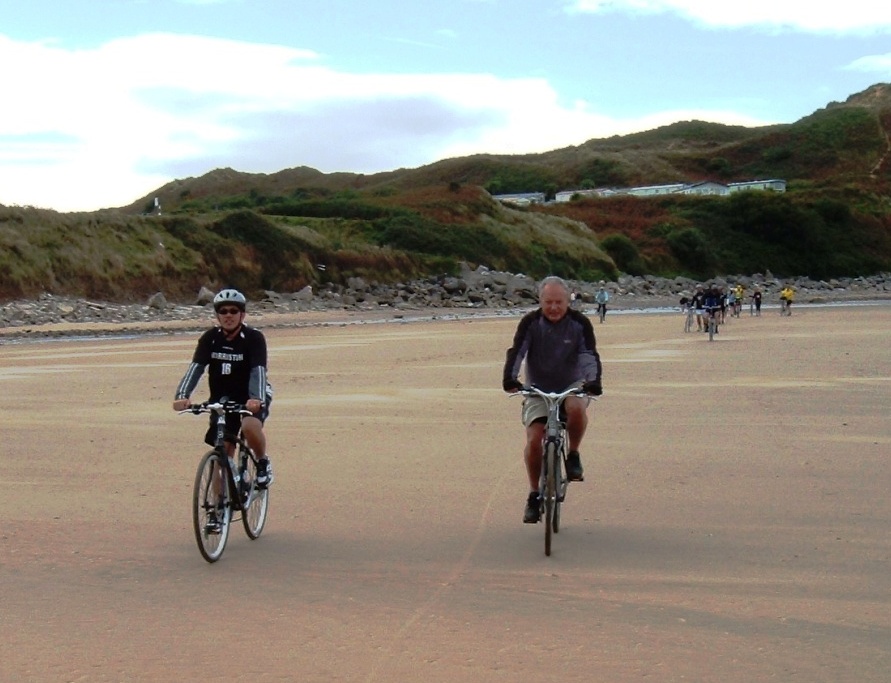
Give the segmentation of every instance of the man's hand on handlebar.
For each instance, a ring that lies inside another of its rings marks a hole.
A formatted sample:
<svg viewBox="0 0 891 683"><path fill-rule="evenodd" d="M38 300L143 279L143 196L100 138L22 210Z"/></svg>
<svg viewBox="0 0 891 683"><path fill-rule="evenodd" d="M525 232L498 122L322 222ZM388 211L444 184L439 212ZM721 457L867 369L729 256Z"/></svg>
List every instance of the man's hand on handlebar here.
<svg viewBox="0 0 891 683"><path fill-rule="evenodd" d="M183 411L189 408L190 403L189 399L176 399L173 403L173 410L178 412Z"/></svg>
<svg viewBox="0 0 891 683"><path fill-rule="evenodd" d="M595 396L599 396L603 394L602 383L598 380L593 381L587 381L581 386L582 390L587 394Z"/></svg>
<svg viewBox="0 0 891 683"><path fill-rule="evenodd" d="M504 379L503 382L503 391L510 393L515 393L523 389L523 384L516 379Z"/></svg>

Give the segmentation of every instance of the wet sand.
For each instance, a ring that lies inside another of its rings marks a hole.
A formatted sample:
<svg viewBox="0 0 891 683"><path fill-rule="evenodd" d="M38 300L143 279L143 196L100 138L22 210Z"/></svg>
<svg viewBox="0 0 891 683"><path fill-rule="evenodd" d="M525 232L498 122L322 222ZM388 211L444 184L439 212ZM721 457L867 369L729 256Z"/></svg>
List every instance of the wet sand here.
<svg viewBox="0 0 891 683"><path fill-rule="evenodd" d="M543 526L521 524L525 489L518 401L500 392L501 364L518 318L344 324L268 329L275 398L267 432L276 470L268 526L257 542L235 527L222 560L210 566L200 558L191 532L190 500L195 467L203 451L204 418L174 415L169 404L197 337L179 332L149 337L5 344L0 346L6 504L0 543L0 679L14 681L449 681L790 681L887 681L891 663L891 348L891 306L798 309L790 319L773 312L731 320L711 344L703 334L684 334L681 315L616 315L595 326L605 370L605 395L596 404L583 450L587 481L571 486L551 558L543 554Z"/></svg>

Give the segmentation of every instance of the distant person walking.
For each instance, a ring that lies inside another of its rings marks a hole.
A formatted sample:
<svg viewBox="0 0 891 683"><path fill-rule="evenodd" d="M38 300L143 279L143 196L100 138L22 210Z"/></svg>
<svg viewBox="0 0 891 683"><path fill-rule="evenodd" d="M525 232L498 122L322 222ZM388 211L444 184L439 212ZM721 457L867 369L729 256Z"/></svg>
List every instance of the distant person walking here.
<svg viewBox="0 0 891 683"><path fill-rule="evenodd" d="M607 310L607 304L609 300L609 292L606 290L604 281L600 281L600 285L595 297L595 301L597 304L597 311L601 323L603 324Z"/></svg>
<svg viewBox="0 0 891 683"><path fill-rule="evenodd" d="M781 302L780 314L783 315L791 316L792 312L791 311L792 305L794 298L794 290L790 285L786 285L781 291L780 296L780 304Z"/></svg>
<svg viewBox="0 0 891 683"><path fill-rule="evenodd" d="M704 323L703 318L705 295L702 284L697 284L694 292L691 298L691 305L694 310L695 314L698 331L703 331L703 327Z"/></svg>
<svg viewBox="0 0 891 683"><path fill-rule="evenodd" d="M683 293L679 301L679 305L685 318L684 328L684 332L687 333L691 332L694 319L694 311L691 298L685 293Z"/></svg>
<svg viewBox="0 0 891 683"><path fill-rule="evenodd" d="M751 313L756 316L760 316L761 314L762 293L760 287L756 287L751 296L752 300L752 308Z"/></svg>

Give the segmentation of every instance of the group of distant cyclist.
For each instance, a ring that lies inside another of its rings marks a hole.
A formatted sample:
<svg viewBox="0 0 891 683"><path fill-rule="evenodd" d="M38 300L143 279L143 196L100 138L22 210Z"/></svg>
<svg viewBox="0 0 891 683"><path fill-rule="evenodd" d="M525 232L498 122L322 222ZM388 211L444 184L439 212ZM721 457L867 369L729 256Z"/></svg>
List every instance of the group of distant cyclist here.
<svg viewBox="0 0 891 683"><path fill-rule="evenodd" d="M714 321L715 326L725 323L728 312L734 317L739 317L746 297L745 286L739 283L726 288L714 282L706 288L701 284L696 285L695 291L690 295L684 294L678 303L685 315L685 332L692 332L694 323L698 332L709 332L709 322ZM780 314L790 316L795 294L794 289L787 285L780 291ZM760 286L755 286L749 297L750 316L760 316L763 297L763 293Z"/></svg>

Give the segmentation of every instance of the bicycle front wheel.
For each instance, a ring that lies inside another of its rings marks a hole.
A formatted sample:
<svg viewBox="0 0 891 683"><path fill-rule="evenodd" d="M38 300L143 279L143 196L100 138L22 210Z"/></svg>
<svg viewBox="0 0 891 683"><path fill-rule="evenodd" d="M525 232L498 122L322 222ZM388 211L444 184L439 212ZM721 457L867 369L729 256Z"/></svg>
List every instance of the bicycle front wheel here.
<svg viewBox="0 0 891 683"><path fill-rule="evenodd" d="M709 337L709 341L713 341L716 328L717 324L715 318L710 318L709 323L708 329Z"/></svg>
<svg viewBox="0 0 891 683"><path fill-rule="evenodd" d="M196 473L193 494L193 523L195 536L200 553L206 561L211 563L217 561L223 553L228 539L231 508L225 503L224 456L214 450L209 452L202 458Z"/></svg>
<svg viewBox="0 0 891 683"><path fill-rule="evenodd" d="M553 531L555 534L559 532L560 520L562 504L565 498L567 483L565 476L563 465L565 461L565 450L561 448L555 460L555 467L554 471L555 483L555 498L552 525Z"/></svg>
<svg viewBox="0 0 891 683"><path fill-rule="evenodd" d="M556 444L549 442L545 446L544 460L546 469L545 476L544 496L545 516L545 554L549 557L551 553L552 535L554 528L554 513L557 503L556 468L558 465Z"/></svg>
<svg viewBox="0 0 891 683"><path fill-rule="evenodd" d="M256 462L253 457L247 456L246 461L246 466L241 485L242 507L242 521L246 534L250 539L255 540L260 536L266 523L269 500L269 491L265 488L259 488L256 484Z"/></svg>

